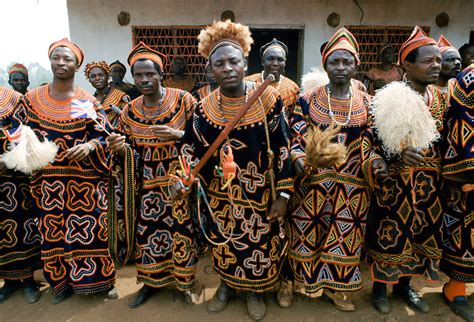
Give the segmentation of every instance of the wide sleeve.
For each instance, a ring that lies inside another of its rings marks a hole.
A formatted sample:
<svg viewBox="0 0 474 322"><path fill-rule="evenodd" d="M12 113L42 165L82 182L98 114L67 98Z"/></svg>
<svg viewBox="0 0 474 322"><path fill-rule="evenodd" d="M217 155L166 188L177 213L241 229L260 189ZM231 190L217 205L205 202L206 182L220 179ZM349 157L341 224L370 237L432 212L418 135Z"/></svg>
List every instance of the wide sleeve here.
<svg viewBox="0 0 474 322"><path fill-rule="evenodd" d="M308 109L308 102L304 98L300 97L295 107L291 116L290 127L291 134L290 153L291 162L294 164L299 158L305 158L305 147L306 145L305 136L307 132L307 124L304 109L307 113Z"/></svg>
<svg viewBox="0 0 474 322"><path fill-rule="evenodd" d="M474 77L474 71L471 69L464 72L458 76L458 79L451 88L449 109L446 115L446 130L444 134L444 141L442 147L442 174L445 179L466 183L474 183L474 116L473 95L474 81L469 84L463 79L470 79L464 76L469 73Z"/></svg>
<svg viewBox="0 0 474 322"><path fill-rule="evenodd" d="M108 188L108 232L109 236L108 243L111 256L116 268L121 268L126 264L133 254L135 241L137 209L137 191L139 191L138 160L138 155L135 151L130 129L128 125L126 116L129 110L130 105L127 105L122 111L120 116L118 126L114 131L126 135L128 144L123 155L113 154L110 159L110 168Z"/></svg>
<svg viewBox="0 0 474 322"><path fill-rule="evenodd" d="M27 124L27 118L24 98L20 98L15 105L15 106L8 115L4 116L4 118L0 120L0 154L3 154L8 148L11 144L8 133L8 131L11 131L17 128L22 124Z"/></svg>
<svg viewBox="0 0 474 322"><path fill-rule="evenodd" d="M293 192L293 181L291 175L291 162L289 150L289 141L281 122L287 123L285 122L283 112L283 102L279 97L276 101L274 110L276 112L269 124L270 143L271 149L275 155L276 162L273 163L273 169L275 176L276 191L284 192Z"/></svg>
<svg viewBox="0 0 474 322"><path fill-rule="evenodd" d="M181 101L181 107L185 110L186 116L186 120L189 121L192 117L194 111L197 105L197 101L196 100L192 95L185 91Z"/></svg>
<svg viewBox="0 0 474 322"><path fill-rule="evenodd" d="M109 156L109 152L107 148L106 138L108 134L106 132L111 133L113 129L109 122L107 117L99 102L95 102L94 106L96 110L97 116L96 120L91 119L87 119L86 127L88 143L92 144L94 147L94 149L89 156L92 166L99 172L104 174L108 174L109 168L108 160Z"/></svg>
<svg viewBox="0 0 474 322"><path fill-rule="evenodd" d="M376 177L375 179L373 165L375 160L379 160L384 161L383 155L383 151L381 143L377 138L375 134L375 130L373 126L373 118L371 113L368 113L368 119L367 128L362 132L361 137L361 144L360 149L361 157L361 161L363 173L366 180L372 190L377 186Z"/></svg>

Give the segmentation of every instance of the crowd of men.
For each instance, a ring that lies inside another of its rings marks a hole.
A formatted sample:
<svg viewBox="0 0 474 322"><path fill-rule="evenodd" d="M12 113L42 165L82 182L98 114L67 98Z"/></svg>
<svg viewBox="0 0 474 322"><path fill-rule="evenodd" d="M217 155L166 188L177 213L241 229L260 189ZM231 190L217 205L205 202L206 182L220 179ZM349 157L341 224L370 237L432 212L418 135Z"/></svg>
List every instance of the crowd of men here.
<svg viewBox="0 0 474 322"><path fill-rule="evenodd" d="M210 313L222 312L236 292L244 292L250 317L260 321L266 314L263 292L275 291L280 307L291 307L295 282L302 282L308 295L323 289L323 295L341 311L355 311L351 294L363 287L360 260L368 260L372 278L372 303L380 313L389 313L392 308L386 285L393 285L393 296L398 296L420 312L429 312L430 306L409 283L414 275L437 281L442 270L450 277L441 294L455 313L472 322L474 315L466 294L466 283L474 283L474 117L473 113L474 47L466 44L459 51L443 36L436 42L417 27L401 47L394 65L395 48L385 43L379 50L381 64L367 73L362 83L354 79L359 63L359 44L350 32L342 27L321 47L322 63L327 79L303 90L284 74L289 47L275 39L259 49L263 72L246 77L248 55L253 42L248 26L220 20L200 32L198 50L208 61L205 68L208 85L198 88L194 79L186 74L186 60L180 56L171 61L173 76L163 80L163 70L169 62L166 56L141 42L130 51L128 61L135 85L122 82L127 68L120 62L89 62L83 72L96 91L93 95L75 85L75 78L85 59L81 47L65 38L49 46L53 82L28 90L28 71L19 63L9 68L11 90L0 87L0 153L11 151L18 145L18 128L30 127L41 141L51 140L59 149L53 162L29 175L9 168L0 159L0 237L0 277L5 282L0 290L0 302L6 301L16 290L22 289L26 303L35 303L41 295L32 273L40 268L54 293L51 302L57 305L75 294L101 294L110 299L116 298L116 270L129 263L135 263L138 283L144 284L128 305L136 309L161 288L170 285L183 292L188 303L195 303L200 292L195 276L199 257L208 251L221 284L207 306ZM416 93L436 124L437 139L424 150L406 141L398 155L389 155L373 125L371 96L393 82L402 82ZM92 105L94 113L76 113L85 110Z"/></svg>

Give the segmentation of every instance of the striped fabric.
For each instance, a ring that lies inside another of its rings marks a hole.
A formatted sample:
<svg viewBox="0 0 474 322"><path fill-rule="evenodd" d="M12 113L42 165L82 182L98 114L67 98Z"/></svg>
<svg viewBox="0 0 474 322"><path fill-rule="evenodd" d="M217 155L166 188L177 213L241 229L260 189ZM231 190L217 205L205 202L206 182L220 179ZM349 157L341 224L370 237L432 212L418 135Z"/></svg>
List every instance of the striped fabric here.
<svg viewBox="0 0 474 322"><path fill-rule="evenodd" d="M331 53L337 50L344 50L348 51L354 55L357 63L359 66L360 62L358 53L359 49L359 46L355 38L351 32L345 28L340 28L331 38L325 48L322 54L322 62L324 67L325 62Z"/></svg>
<svg viewBox="0 0 474 322"><path fill-rule="evenodd" d="M437 42L433 39L427 36L425 32L418 26L415 27L410 36L402 45L400 48L398 64L401 65L405 60L408 54L417 48L428 45L437 45Z"/></svg>

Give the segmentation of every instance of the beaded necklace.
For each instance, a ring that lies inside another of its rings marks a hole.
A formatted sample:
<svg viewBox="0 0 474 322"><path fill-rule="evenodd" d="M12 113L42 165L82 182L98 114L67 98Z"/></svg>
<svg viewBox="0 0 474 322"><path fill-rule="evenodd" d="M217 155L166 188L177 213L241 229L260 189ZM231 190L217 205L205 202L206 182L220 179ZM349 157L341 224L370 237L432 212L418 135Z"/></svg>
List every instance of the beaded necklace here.
<svg viewBox="0 0 474 322"><path fill-rule="evenodd" d="M349 111L345 122L343 123L338 122L335 118L334 113L332 110L331 103L331 91L328 85L327 89L328 101L329 115L332 121L338 125L342 126L346 126L350 121L352 115L353 95L352 89L352 85L350 85L349 90L350 96L350 100Z"/></svg>
<svg viewBox="0 0 474 322"><path fill-rule="evenodd" d="M226 123L227 123L230 121L225 117L223 108L222 107L222 99L220 86L217 91L217 98L220 114L221 112L221 119ZM246 82L244 82L245 90L245 99L244 103L246 103L248 99L248 87Z"/></svg>
<svg viewBox="0 0 474 322"><path fill-rule="evenodd" d="M151 118L146 116L145 111L145 104L144 99L143 97L141 107L141 111L145 120L148 122L153 121L159 114L159 113L152 116ZM165 87L161 87L161 96L159 101L158 102L154 107L160 107L162 104L166 94L166 89Z"/></svg>

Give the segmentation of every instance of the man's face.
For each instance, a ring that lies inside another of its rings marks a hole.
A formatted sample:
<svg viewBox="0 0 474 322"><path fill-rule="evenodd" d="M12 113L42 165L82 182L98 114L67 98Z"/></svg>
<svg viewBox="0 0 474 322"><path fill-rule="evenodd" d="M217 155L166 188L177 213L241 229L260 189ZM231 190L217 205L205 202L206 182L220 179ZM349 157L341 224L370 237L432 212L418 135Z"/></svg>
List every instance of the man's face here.
<svg viewBox="0 0 474 322"><path fill-rule="evenodd" d="M10 75L9 79L9 83L14 90L21 93L26 93L29 82L28 77L22 73L18 72L15 72Z"/></svg>
<svg viewBox="0 0 474 322"><path fill-rule="evenodd" d="M331 82L337 85L343 85L348 84L355 74L356 68L356 64L355 57L349 52L345 50L335 50L327 59L324 68L327 73L329 78Z"/></svg>
<svg viewBox="0 0 474 322"><path fill-rule="evenodd" d="M391 47L389 47L382 51L382 52L380 56L382 63L384 63L388 64L393 63L394 53L394 49Z"/></svg>
<svg viewBox="0 0 474 322"><path fill-rule="evenodd" d="M69 48L65 47L57 47L51 54L50 59L52 72L55 78L62 80L66 80L74 78L75 74L79 67L77 64L77 58L73 52Z"/></svg>
<svg viewBox="0 0 474 322"><path fill-rule="evenodd" d="M417 82L426 86L437 82L441 69L441 55L439 49L437 45L426 45L428 46L418 47L418 54L414 63L406 61L404 62L404 66L406 71L408 75L412 80Z"/></svg>
<svg viewBox="0 0 474 322"><path fill-rule="evenodd" d="M212 55L210 59L212 71L217 82L222 89L230 91L233 91L239 88L243 81L247 67L247 65L242 53L240 50L230 45L226 45L218 48Z"/></svg>
<svg viewBox="0 0 474 322"><path fill-rule="evenodd" d="M95 67L90 70L89 75L89 80L91 84L95 89L100 90L106 88L108 84L108 74L102 68L98 67Z"/></svg>
<svg viewBox="0 0 474 322"><path fill-rule="evenodd" d="M177 57L173 60L171 68L173 73L179 75L184 75L186 72L186 63L182 57Z"/></svg>
<svg viewBox="0 0 474 322"><path fill-rule="evenodd" d="M272 47L266 51L262 59L262 65L264 69L265 75L273 74L276 80L279 80L280 76L285 73L286 60L286 56L284 51L280 48L276 47Z"/></svg>
<svg viewBox="0 0 474 322"><path fill-rule="evenodd" d="M111 77L113 82L116 83L120 83L122 82L125 75L125 70L124 72L123 68L116 66L117 67L112 67L111 70L110 77Z"/></svg>
<svg viewBox="0 0 474 322"><path fill-rule="evenodd" d="M459 52L455 49L448 49L441 54L442 58L442 62L441 67L440 76L446 79L455 78L461 71L461 58Z"/></svg>
<svg viewBox="0 0 474 322"><path fill-rule="evenodd" d="M160 90L160 86L161 76L155 67L154 63L150 60L146 60L140 61L139 59L133 66L133 76L135 85L141 93L145 96L152 96L156 94Z"/></svg>
<svg viewBox="0 0 474 322"><path fill-rule="evenodd" d="M462 64L463 68L464 68L472 64L474 64L474 45L470 45L465 51L463 54L462 60Z"/></svg>

